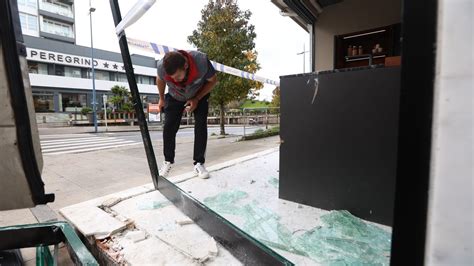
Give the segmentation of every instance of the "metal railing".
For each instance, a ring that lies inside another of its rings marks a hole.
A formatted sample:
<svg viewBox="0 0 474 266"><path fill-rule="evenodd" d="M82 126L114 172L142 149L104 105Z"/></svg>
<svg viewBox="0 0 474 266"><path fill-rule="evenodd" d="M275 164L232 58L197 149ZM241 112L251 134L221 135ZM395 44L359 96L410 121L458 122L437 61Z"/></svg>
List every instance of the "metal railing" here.
<svg viewBox="0 0 474 266"><path fill-rule="evenodd" d="M74 18L74 15L71 9L65 7L61 7L57 5L46 2L40 1L40 9L53 13L71 18Z"/></svg>
<svg viewBox="0 0 474 266"><path fill-rule="evenodd" d="M242 112L245 118L246 118L245 122L243 126L243 136L246 137L247 133L247 126L256 125L265 125L265 130L269 129L269 125L278 126L280 123L280 107L254 107L252 108L243 108Z"/></svg>
<svg viewBox="0 0 474 266"><path fill-rule="evenodd" d="M257 127L258 128L267 130L272 127L279 126L280 122L280 111L279 107L260 107L256 108L245 108L226 110L224 117L224 125L227 126L237 127L241 126L242 128L244 137L248 134L253 134ZM221 119L219 110L211 109L208 116L208 125L219 125ZM194 125L195 121L193 114L187 113L183 113L181 120L181 125Z"/></svg>

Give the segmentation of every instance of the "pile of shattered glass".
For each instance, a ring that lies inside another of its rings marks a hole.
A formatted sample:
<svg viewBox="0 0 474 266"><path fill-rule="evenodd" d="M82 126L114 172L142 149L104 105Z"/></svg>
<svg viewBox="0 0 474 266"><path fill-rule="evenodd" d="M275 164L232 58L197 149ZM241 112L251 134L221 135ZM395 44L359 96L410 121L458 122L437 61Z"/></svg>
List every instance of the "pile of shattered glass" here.
<svg viewBox="0 0 474 266"><path fill-rule="evenodd" d="M321 224L305 232L292 232L279 222L280 217L267 209L260 207L258 202L254 201L244 204L237 204L241 200L247 198L248 194L242 191L228 191L205 199L204 203L213 210L222 215L236 215L245 222L241 229L267 246L305 256L320 264L327 265L389 265L389 261L391 242L391 234L376 226L369 224L345 211L332 211L320 217Z"/></svg>

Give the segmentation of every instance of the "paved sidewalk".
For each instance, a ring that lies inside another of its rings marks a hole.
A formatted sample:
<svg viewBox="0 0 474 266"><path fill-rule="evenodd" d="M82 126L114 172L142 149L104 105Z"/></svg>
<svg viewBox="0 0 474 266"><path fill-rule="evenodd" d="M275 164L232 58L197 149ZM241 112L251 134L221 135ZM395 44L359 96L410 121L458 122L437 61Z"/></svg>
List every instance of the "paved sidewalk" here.
<svg viewBox="0 0 474 266"><path fill-rule="evenodd" d="M47 193L55 193L56 201L48 205L56 212L63 207L149 183L151 179L144 150L141 144L133 147L74 154L68 154L57 156L44 156L43 179ZM209 137L207 152L208 167L279 146L279 137L272 137L249 141L237 142L238 137L231 137L221 138ZM176 162L172 175L179 175L192 171L192 153L194 141L192 137L178 139L176 151ZM29 208L20 210L4 211L0 212L0 227L12 225L38 223ZM35 248L22 249L22 251L26 265L35 265ZM163 160L162 153L162 141L153 141L158 164ZM67 255L60 255L61 265L73 265L67 259ZM64 134L81 133L75 128L64 128ZM58 128L53 128L51 132L46 131L41 134L58 134ZM61 247L60 252L65 254L65 250ZM63 220L62 216L58 216L59 220ZM88 133L86 127L84 133ZM45 128L41 130L49 130Z"/></svg>

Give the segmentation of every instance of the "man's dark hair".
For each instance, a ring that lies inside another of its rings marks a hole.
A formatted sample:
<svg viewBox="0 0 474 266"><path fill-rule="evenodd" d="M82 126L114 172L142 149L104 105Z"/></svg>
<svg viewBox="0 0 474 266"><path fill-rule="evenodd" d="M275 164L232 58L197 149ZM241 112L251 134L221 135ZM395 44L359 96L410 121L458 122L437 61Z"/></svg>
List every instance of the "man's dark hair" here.
<svg viewBox="0 0 474 266"><path fill-rule="evenodd" d="M165 71L167 75L172 75L179 69L184 68L186 60L185 59L184 55L178 52L173 51L166 53L166 54L163 59L163 66Z"/></svg>

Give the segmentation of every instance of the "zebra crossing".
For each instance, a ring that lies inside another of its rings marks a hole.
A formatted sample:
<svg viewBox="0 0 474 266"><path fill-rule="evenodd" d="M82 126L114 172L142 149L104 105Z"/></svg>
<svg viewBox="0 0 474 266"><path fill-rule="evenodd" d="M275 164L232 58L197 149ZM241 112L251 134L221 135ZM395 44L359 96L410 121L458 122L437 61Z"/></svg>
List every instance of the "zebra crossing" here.
<svg viewBox="0 0 474 266"><path fill-rule="evenodd" d="M141 144L141 142L114 137L104 136L98 136L90 134L84 134L80 135L79 134L73 135L62 136L58 138L54 136L43 137L41 140L41 147L43 155L55 155L88 152L116 148Z"/></svg>

